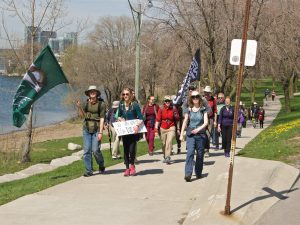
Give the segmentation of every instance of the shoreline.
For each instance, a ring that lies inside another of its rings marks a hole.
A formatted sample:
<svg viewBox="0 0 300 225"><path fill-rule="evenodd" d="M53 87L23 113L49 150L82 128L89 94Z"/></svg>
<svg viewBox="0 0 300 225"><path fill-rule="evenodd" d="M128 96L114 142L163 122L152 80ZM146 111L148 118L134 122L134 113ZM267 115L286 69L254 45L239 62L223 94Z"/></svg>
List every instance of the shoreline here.
<svg viewBox="0 0 300 225"><path fill-rule="evenodd" d="M62 139L71 137L75 137L82 136L82 123L74 123L67 121L64 121L57 123L39 127L33 128L32 143L42 142L55 139ZM17 131L13 131L8 133L0 134L0 151L4 152L20 150L25 140L27 129Z"/></svg>

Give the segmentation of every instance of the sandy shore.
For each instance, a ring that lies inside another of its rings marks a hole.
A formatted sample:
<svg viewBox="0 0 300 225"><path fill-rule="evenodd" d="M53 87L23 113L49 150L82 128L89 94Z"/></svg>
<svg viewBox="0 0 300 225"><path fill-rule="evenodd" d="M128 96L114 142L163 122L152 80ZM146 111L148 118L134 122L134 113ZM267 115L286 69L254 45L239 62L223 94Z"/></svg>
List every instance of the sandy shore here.
<svg viewBox="0 0 300 225"><path fill-rule="evenodd" d="M33 143L39 142L56 139L61 139L71 137L81 136L82 134L82 125L83 124L79 123L62 122L57 124L36 128L34 128L33 135L33 140L32 138ZM6 151L17 150L21 148L25 140L26 132L27 131L18 131L12 133L0 135L0 151Z"/></svg>

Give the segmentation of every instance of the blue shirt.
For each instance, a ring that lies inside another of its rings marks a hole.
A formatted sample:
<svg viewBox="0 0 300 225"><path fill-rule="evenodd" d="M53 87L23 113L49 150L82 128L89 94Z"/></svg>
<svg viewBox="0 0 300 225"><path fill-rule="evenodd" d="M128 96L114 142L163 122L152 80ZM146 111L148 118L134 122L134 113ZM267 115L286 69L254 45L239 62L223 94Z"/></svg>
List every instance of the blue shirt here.
<svg viewBox="0 0 300 225"><path fill-rule="evenodd" d="M189 127L191 127L193 129L197 128L204 124L204 114L206 111L204 107L200 108L197 112L193 112L190 108L189 114L189 118L190 120Z"/></svg>
<svg viewBox="0 0 300 225"><path fill-rule="evenodd" d="M119 111L118 117L121 117L125 119L126 120L131 120L138 119L143 120L143 116L141 112L141 110L138 104L139 103L134 102L130 104L128 110L126 110L125 103L123 102L121 102L119 106L118 112Z"/></svg>

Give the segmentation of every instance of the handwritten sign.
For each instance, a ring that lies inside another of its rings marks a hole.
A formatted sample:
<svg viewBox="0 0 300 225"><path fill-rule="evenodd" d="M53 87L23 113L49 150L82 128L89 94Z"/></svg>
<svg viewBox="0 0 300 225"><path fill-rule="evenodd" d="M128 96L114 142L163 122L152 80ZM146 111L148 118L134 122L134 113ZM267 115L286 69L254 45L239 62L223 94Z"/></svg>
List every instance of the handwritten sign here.
<svg viewBox="0 0 300 225"><path fill-rule="evenodd" d="M117 134L117 136L122 136L132 134L134 134L134 126L138 126L136 125L141 121L137 119L135 120L130 120L126 121L118 122L113 123L113 125ZM147 132L146 128L144 124L144 122L137 133L143 133Z"/></svg>

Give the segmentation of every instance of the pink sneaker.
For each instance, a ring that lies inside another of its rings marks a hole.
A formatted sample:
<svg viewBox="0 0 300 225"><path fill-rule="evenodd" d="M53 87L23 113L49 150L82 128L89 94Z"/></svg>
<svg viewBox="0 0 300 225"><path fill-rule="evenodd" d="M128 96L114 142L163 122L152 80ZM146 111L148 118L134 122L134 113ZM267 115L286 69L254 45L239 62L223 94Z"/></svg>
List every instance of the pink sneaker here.
<svg viewBox="0 0 300 225"><path fill-rule="evenodd" d="M130 174L131 176L135 176L136 174L135 166L133 165L131 165L130 168Z"/></svg>
<svg viewBox="0 0 300 225"><path fill-rule="evenodd" d="M124 176L129 176L130 174L130 169L126 169L124 173Z"/></svg>

